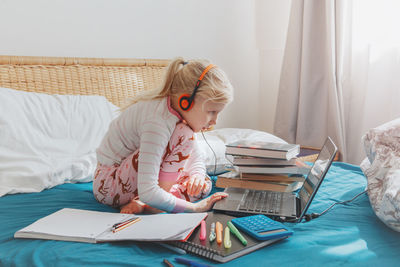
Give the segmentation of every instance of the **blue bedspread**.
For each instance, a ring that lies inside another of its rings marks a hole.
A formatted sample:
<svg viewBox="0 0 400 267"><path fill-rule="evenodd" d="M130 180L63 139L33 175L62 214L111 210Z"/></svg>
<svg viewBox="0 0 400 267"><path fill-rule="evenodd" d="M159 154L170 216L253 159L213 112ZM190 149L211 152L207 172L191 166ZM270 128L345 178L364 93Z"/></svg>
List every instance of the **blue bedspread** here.
<svg viewBox="0 0 400 267"><path fill-rule="evenodd" d="M65 207L103 211L118 211L97 203L91 192L92 183L66 184L39 193L8 195L0 199L0 266L160 266L164 266L162 262L164 257L178 266L173 259L177 255L154 243L124 242L93 244L57 241L18 239L13 238L14 232L45 216ZM234 260L222 265L231 266L324 266L352 265L367 266L392 266L400 264L400 234L388 228L373 213L367 195L363 194L352 203L345 205L337 205L326 214L309 222L295 224L287 223L294 231L294 236L286 240ZM366 180L359 167L349 164L334 162L327 176L310 208L309 212L320 212L335 202L349 199L365 189ZM184 256L211 265L220 265L202 258L191 255Z"/></svg>

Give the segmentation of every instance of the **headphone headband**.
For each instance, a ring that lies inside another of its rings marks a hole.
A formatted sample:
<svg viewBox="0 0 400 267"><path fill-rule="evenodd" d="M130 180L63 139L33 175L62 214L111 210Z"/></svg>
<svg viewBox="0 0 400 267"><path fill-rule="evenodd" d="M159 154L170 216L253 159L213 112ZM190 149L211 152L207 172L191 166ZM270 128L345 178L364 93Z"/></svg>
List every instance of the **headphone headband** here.
<svg viewBox="0 0 400 267"><path fill-rule="evenodd" d="M199 78L191 95L185 94L181 96L179 100L179 104L182 110L186 111L190 109L193 106L194 98L198 88L200 87L200 84L202 80L208 71L214 67L216 67L215 65L211 64L209 64L203 71Z"/></svg>
<svg viewBox="0 0 400 267"><path fill-rule="evenodd" d="M199 78L200 82L204 77L207 72L212 68L216 66L212 64L209 64L204 70L200 76Z"/></svg>

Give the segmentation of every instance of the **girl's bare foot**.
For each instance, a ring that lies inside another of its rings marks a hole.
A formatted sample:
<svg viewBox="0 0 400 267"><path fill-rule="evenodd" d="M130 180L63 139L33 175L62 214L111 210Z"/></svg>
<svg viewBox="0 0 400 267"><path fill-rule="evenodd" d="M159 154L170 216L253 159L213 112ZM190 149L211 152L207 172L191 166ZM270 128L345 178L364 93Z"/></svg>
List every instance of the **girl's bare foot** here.
<svg viewBox="0 0 400 267"><path fill-rule="evenodd" d="M141 213L143 212L145 208L145 204L139 200L133 199L128 203L120 207L120 213L132 214L136 214Z"/></svg>

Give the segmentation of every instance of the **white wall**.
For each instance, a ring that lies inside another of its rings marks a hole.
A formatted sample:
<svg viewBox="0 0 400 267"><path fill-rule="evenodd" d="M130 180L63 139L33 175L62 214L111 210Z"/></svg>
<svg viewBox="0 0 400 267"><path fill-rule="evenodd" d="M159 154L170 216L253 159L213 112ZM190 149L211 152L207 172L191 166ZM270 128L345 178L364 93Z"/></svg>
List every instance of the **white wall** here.
<svg viewBox="0 0 400 267"><path fill-rule="evenodd" d="M272 130L276 98L276 82L280 72L280 66L282 45L281 41L273 41L274 46L269 45L269 38L282 37L281 29L286 30L279 14L287 15L282 10L288 0L268 0L264 1L254 0L145 0L0 0L0 54L7 55L101 57L162 58L172 58L178 56L188 58L206 58L222 67L227 73L235 88L235 100L220 117L218 127L234 127ZM267 12L267 20L260 19L263 15L258 8ZM255 22L272 25L258 28ZM260 60L260 56L270 58L272 62ZM268 37L260 39L256 30ZM271 88L270 91L260 93L260 89ZM260 107L260 97L266 99ZM273 56L275 50L280 51ZM264 74L260 75L260 67Z"/></svg>
<svg viewBox="0 0 400 267"><path fill-rule="evenodd" d="M291 0L256 0L256 26L257 46L259 53L259 66L260 76L259 83L260 105L259 111L263 115L259 117L259 129L272 133L273 129L277 99L278 95L281 67L283 58L290 12Z"/></svg>

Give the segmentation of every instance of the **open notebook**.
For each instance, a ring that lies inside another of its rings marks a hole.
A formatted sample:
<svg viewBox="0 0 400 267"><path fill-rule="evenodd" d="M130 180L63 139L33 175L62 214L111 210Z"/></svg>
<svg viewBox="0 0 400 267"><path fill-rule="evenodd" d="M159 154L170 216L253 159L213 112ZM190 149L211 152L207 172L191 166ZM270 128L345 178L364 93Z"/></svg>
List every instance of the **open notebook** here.
<svg viewBox="0 0 400 267"><path fill-rule="evenodd" d="M190 235L193 230L207 215L207 213L191 213L169 214L137 215L116 213L65 208L38 220L25 228L18 231L14 234L14 238L27 238L72 241L94 243L129 240L142 241L186 240ZM121 230L114 233L111 227L116 224L127 220L133 217L138 217L141 219L129 226Z"/></svg>

